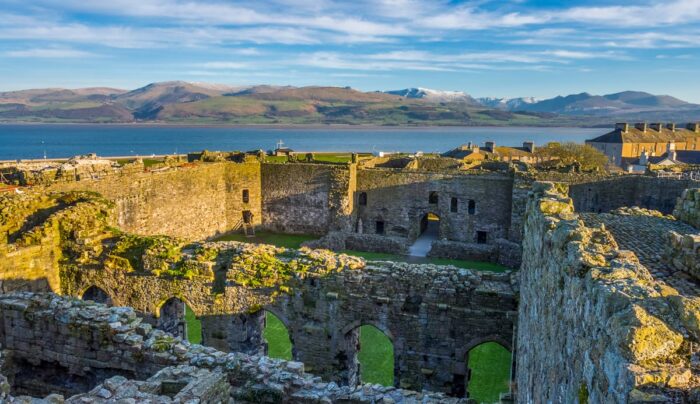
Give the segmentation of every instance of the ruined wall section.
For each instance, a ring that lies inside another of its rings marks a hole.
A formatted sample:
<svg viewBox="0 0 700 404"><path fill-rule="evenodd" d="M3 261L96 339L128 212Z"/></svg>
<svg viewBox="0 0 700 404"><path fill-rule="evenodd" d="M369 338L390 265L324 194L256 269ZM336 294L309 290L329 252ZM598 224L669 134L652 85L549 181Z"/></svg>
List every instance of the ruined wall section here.
<svg viewBox="0 0 700 404"><path fill-rule="evenodd" d="M396 385L418 390L425 389L463 395L467 372L466 357L468 350L482 342L497 341L510 350L516 321L516 297L511 284L511 275L486 273L432 265L411 265L403 263L376 263L366 266L361 259L319 250L289 250L231 242L206 244L207 249L220 248L215 266L228 268L223 276L225 286L220 290L207 276L195 276L189 279L150 275L139 271L133 273L113 268L67 268L65 292L78 297L92 285L104 290L115 305L130 306L143 313L153 324L158 324L159 309L167 299L176 297L185 302L202 321L203 343L220 349L259 354L264 349L263 328L264 309L278 316L289 330L295 359L302 361L318 375L341 384L357 384L359 376L357 362L359 327L366 324L373 325L384 332L394 343ZM277 274L285 273L294 267L287 280L276 278ZM269 274L260 269L263 263Z"/></svg>
<svg viewBox="0 0 700 404"><path fill-rule="evenodd" d="M673 213L677 219L689 224L698 230L693 234L680 234L672 231L667 234L664 247L664 258L671 266L688 274L694 278L700 281L700 188L692 188L685 190L677 202L676 207Z"/></svg>
<svg viewBox="0 0 700 404"><path fill-rule="evenodd" d="M602 228L586 228L574 212L572 200L566 197L566 187L547 183L537 183L533 188L526 213L523 262L521 269L517 348L516 352L518 401L524 403L553 402L696 402L700 397L700 376L697 350L693 348L700 340L700 299L696 296L683 296L669 287L654 281L650 273L631 252L617 250L617 244L610 234Z"/></svg>
<svg viewBox="0 0 700 404"><path fill-rule="evenodd" d="M677 202L673 214L677 219L689 224L697 229L700 229L700 188L690 188L683 191Z"/></svg>
<svg viewBox="0 0 700 404"><path fill-rule="evenodd" d="M700 186L700 182L686 179L661 178L647 176L626 175L616 177L574 184L570 186L569 196L573 199L576 212L589 212L604 213L622 207L637 206L660 211L667 214L672 213L677 199L685 189Z"/></svg>
<svg viewBox="0 0 700 404"><path fill-rule="evenodd" d="M470 243L477 241L477 231L487 232L487 243L494 243L496 239L508 237L510 222L513 179L510 175L488 174L474 175L419 172L405 170L377 168L373 169L359 169L358 174L356 198L357 216L362 222L365 233L376 233L376 221L383 221L386 236L405 237L413 241L420 233L420 221L427 213L434 213L440 217L440 238ZM357 204L360 193L367 193L367 202L365 206ZM437 203L430 203L430 192L435 192L437 196ZM453 210L452 198L456 198L456 206ZM473 209L470 209L470 201L473 201Z"/></svg>
<svg viewBox="0 0 700 404"><path fill-rule="evenodd" d="M254 224L262 224L260 178L260 164L256 162L241 163L224 162L220 163L203 163L174 168L165 168L159 171L122 175L115 175L96 180L87 180L54 184L49 187L50 191L62 191L85 190L97 192L116 203L117 210L117 225L125 231L143 235L163 234L192 240L205 238L235 229L242 224L243 210L249 210L252 214ZM243 189L249 191L249 203L243 203Z"/></svg>
<svg viewBox="0 0 700 404"><path fill-rule="evenodd" d="M110 216L113 212L113 206L107 201L93 194L85 193L74 193L45 195L39 192L29 192L21 194L7 194L0 197L0 294L18 290L33 291L50 291L61 292L60 264L66 260L80 260L84 258L84 251L100 251L100 240L105 237L105 227L111 224Z"/></svg>
<svg viewBox="0 0 700 404"><path fill-rule="evenodd" d="M322 383L318 377L305 373L303 364L238 353L224 353L209 347L195 345L143 323L132 308L108 308L103 305L47 294L16 293L9 295L0 295L0 343L3 350L0 363L7 382L0 378L0 399L12 400L5 388L11 386L10 395L27 394L42 397L54 392L67 396L78 394L67 402L106 402L122 398L142 402L169 393L187 403L188 398L203 402L219 402L226 396L233 402L276 402L317 403L321 401L338 401L358 403L389 402L457 403L462 401L434 393L424 393L369 385L344 387ZM61 402L58 396L42 402Z"/></svg>
<svg viewBox="0 0 700 404"><path fill-rule="evenodd" d="M264 227L275 232L323 235L332 229L346 229L349 222L348 218L352 211L352 205L349 199L349 191L352 181L349 166L325 164L283 164L263 163L262 168L262 210Z"/></svg>

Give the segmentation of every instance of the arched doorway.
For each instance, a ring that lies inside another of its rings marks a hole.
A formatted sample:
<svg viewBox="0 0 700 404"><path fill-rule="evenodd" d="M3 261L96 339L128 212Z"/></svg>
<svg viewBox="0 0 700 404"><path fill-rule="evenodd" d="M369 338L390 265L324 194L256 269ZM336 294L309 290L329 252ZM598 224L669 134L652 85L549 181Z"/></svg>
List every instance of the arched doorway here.
<svg viewBox="0 0 700 404"><path fill-rule="evenodd" d="M440 220L439 216L431 212L421 216L419 227L419 233L418 237L414 243L409 249L409 256L426 257L432 246L432 242L439 239L440 225Z"/></svg>
<svg viewBox="0 0 700 404"><path fill-rule="evenodd" d="M499 402L500 394L509 392L510 386L512 355L510 351L502 345L496 342L484 342L474 347L468 351L466 360L467 364L466 386L467 397L478 402Z"/></svg>
<svg viewBox="0 0 700 404"><path fill-rule="evenodd" d="M360 366L360 382L365 383L380 384L386 386L394 386L394 351L393 342L379 329L371 325L364 325L359 327L360 339L360 345L358 353L358 359Z"/></svg>
<svg viewBox="0 0 700 404"><path fill-rule="evenodd" d="M159 314L157 324L157 328L175 335L194 343L201 343L202 337L201 322L190 308L186 305L184 301L176 297L172 297L162 304L159 310Z"/></svg>
<svg viewBox="0 0 700 404"><path fill-rule="evenodd" d="M350 384L369 383L395 387L397 378L395 369L394 346L391 337L375 326L365 324L351 329L346 335L346 342L349 350L346 357L348 361L348 380Z"/></svg>
<svg viewBox="0 0 700 404"><path fill-rule="evenodd" d="M279 359L290 360L294 360L293 349L293 343L290 337L289 331L280 318L268 311L265 311L265 326L263 331L263 335L266 345L265 354L270 357Z"/></svg>
<svg viewBox="0 0 700 404"><path fill-rule="evenodd" d="M96 303L104 304L108 306L112 306L112 301L108 294L102 289L96 286L91 286L84 292L82 296L82 300L88 301L92 301Z"/></svg>

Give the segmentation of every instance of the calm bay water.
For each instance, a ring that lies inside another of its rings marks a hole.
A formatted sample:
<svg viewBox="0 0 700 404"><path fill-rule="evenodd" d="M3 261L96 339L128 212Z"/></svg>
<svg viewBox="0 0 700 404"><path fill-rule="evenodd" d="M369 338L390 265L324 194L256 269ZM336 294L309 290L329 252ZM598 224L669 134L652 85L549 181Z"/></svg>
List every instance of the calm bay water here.
<svg viewBox="0 0 700 404"><path fill-rule="evenodd" d="M343 128L331 127L315 128L220 127L109 125L8 125L0 125L0 160L42 158L45 153L48 158L59 158L94 152L102 156L120 156L183 153L204 150L238 150L273 149L280 138L286 146L298 151L347 151L368 152L372 151L433 152L444 152L468 141L481 145L489 139L500 145L518 146L529 139L539 145L552 141L568 141L581 142L605 133L607 129L561 128L444 127L422 128Z"/></svg>

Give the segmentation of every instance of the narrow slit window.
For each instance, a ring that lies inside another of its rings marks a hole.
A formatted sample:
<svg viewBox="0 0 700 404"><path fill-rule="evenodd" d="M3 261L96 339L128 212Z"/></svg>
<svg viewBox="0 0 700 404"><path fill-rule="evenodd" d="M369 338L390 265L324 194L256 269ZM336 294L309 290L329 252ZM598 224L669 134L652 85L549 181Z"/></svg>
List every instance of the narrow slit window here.
<svg viewBox="0 0 700 404"><path fill-rule="evenodd" d="M249 203L249 190L247 189L243 189L242 192L242 199L243 203Z"/></svg>
<svg viewBox="0 0 700 404"><path fill-rule="evenodd" d="M436 191L432 191L429 195L429 203L432 204L437 204L438 202L438 194Z"/></svg>
<svg viewBox="0 0 700 404"><path fill-rule="evenodd" d="M454 198L451 198L451 212L455 213L458 212L458 200L456 197L452 197Z"/></svg>
<svg viewBox="0 0 700 404"><path fill-rule="evenodd" d="M469 200L468 205L468 214L470 215L474 215L475 213L476 208L476 204L474 200Z"/></svg>
<svg viewBox="0 0 700 404"><path fill-rule="evenodd" d="M366 206L367 204L367 193L365 192L361 192L358 197L358 204L361 206Z"/></svg>

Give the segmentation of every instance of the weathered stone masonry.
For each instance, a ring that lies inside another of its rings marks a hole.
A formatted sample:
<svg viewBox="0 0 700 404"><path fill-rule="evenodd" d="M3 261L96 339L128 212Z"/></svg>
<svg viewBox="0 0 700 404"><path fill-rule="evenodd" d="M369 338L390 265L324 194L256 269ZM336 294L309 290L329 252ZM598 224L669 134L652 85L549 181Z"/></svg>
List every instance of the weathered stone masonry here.
<svg viewBox="0 0 700 404"><path fill-rule="evenodd" d="M238 353L224 353L209 347L194 345L143 323L131 308L107 308L102 305L46 294L17 293L0 297L0 401L14 403L13 395L26 394L41 397L51 393L59 393L68 398L67 403L147 402L160 403L185 403L198 402L211 404L225 402L255 403L266 402L296 403L343 402L360 403L390 402L405 403L450 403L459 401L436 393L421 393L377 386L342 386L322 382L319 378L305 373L303 364ZM54 394L45 400L33 399L33 403L61 403L63 398ZM9 395L9 383L14 389ZM17 402L28 402L19 397Z"/></svg>
<svg viewBox="0 0 700 404"><path fill-rule="evenodd" d="M329 380L351 385L358 384L357 347L360 325L374 325L388 336L394 344L396 385L416 390L425 389L460 395L464 395L467 355L470 349L483 342L494 341L511 350L515 324L516 302L508 274L477 273L429 265L412 265L397 263L377 263L353 270L347 269L325 275L312 273L287 285L291 293L280 293L274 288L256 289L229 284L221 294L212 293L209 279L178 280L105 269L77 269L66 277L72 281L64 285L66 292L79 297L88 287L96 286L105 291L115 305L130 306L151 317L153 323L158 324L157 316L163 303L174 296L187 303L202 321L203 343L225 351L239 351L255 354L262 353L264 344L262 337L264 310L272 312L284 322L289 331L295 359L305 363L308 370ZM223 243L236 249L252 247L235 243Z"/></svg>
<svg viewBox="0 0 700 404"><path fill-rule="evenodd" d="M613 237L602 228L586 228L574 212L572 200L565 196L565 189L550 183L536 184L530 198L526 215L520 285L517 358L518 401L524 403L555 402L697 402L700 398L700 355L695 347L700 340L700 297L680 295L677 291L655 280L632 252L619 250Z"/></svg>
<svg viewBox="0 0 700 404"><path fill-rule="evenodd" d="M116 224L125 231L143 235L165 234L190 240L201 239L239 228L242 223L243 211L251 211L253 224L262 224L260 163L256 161L245 163L209 163L166 169L162 171L134 173L120 173L95 180L90 180L55 183L49 187L49 191L94 191L114 202L117 209ZM243 190L248 190L248 202L244 203Z"/></svg>

